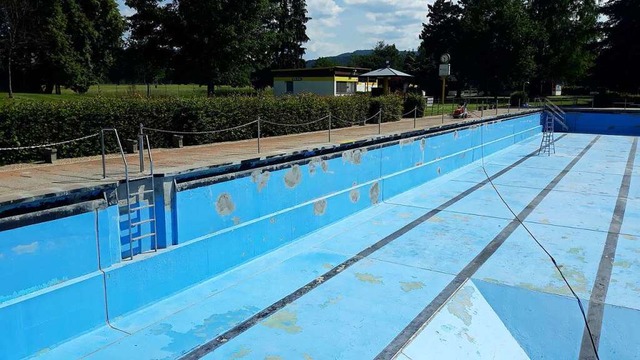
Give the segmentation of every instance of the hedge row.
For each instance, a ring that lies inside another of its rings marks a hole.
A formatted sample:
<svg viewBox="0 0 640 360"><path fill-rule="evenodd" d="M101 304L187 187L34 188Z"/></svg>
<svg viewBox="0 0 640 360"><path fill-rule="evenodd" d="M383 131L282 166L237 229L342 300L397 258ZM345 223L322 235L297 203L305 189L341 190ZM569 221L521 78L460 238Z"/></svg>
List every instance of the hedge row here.
<svg viewBox="0 0 640 360"><path fill-rule="evenodd" d="M187 132L225 129L252 122L260 118L263 137L328 129L328 120L313 123L302 126L277 126L267 123L300 124L323 118L331 112L334 118L332 128L344 127L374 115L381 108L383 112L382 122L399 120L403 109L402 98L394 95L374 98L368 96L324 97L311 95L286 97L225 97L208 99L204 98L126 99L100 98L71 102L22 102L0 107L0 148L36 145L58 142L98 132L103 128L117 128L121 139L136 139L141 122L145 127ZM184 136L184 145L194 145L222 141L231 141L257 137L257 124L214 134ZM100 154L100 138L96 137L88 140L57 146L58 157L66 158ZM0 151L0 165L41 160L40 150L21 150L17 151ZM149 132L152 147L169 147L171 143L171 134ZM106 145L109 152L118 151L115 142L110 139Z"/></svg>

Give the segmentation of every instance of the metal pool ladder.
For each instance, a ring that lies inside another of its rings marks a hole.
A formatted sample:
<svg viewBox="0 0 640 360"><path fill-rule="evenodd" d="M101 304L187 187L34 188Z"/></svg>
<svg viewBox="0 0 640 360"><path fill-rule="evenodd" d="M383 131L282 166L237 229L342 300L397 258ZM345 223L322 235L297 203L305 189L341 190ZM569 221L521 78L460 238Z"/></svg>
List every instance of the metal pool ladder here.
<svg viewBox="0 0 640 360"><path fill-rule="evenodd" d="M550 156L552 151L555 155L554 129L554 117L547 115L545 115L544 118L545 119L543 127L543 133L538 155L545 153Z"/></svg>
<svg viewBox="0 0 640 360"><path fill-rule="evenodd" d="M158 246L156 212L155 189L154 168L154 164L149 141L148 135L139 137L142 141L141 147L144 151L145 142L146 140L148 159L149 157L149 175L138 178L136 180L150 179L151 188L142 191L132 192L130 186L130 177L128 168L125 164L125 175L127 198L127 211L128 227L129 249L130 254L129 259L133 259L134 255L133 246L144 239L149 238L153 238L153 244L152 251L157 252ZM137 221L132 221L132 215L137 212L149 209L149 218L142 220L140 215ZM150 232L144 232L144 224L150 224ZM147 204L142 203L144 199L145 195L149 195ZM133 234L136 228L139 233L134 238ZM132 199L138 200L132 203Z"/></svg>

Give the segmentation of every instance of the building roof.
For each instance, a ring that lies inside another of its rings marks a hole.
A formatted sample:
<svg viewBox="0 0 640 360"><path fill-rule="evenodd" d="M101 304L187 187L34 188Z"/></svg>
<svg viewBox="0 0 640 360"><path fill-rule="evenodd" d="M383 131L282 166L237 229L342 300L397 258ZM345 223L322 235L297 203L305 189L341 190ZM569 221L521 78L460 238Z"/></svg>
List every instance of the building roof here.
<svg viewBox="0 0 640 360"><path fill-rule="evenodd" d="M386 77L413 77L413 76L386 66L385 68L383 68L372 71L359 75L361 77L375 77L379 78Z"/></svg>
<svg viewBox="0 0 640 360"><path fill-rule="evenodd" d="M334 67L314 68L290 69L279 69L271 71L274 77L307 77L352 76L360 76L364 73L372 69L340 66L339 66Z"/></svg>

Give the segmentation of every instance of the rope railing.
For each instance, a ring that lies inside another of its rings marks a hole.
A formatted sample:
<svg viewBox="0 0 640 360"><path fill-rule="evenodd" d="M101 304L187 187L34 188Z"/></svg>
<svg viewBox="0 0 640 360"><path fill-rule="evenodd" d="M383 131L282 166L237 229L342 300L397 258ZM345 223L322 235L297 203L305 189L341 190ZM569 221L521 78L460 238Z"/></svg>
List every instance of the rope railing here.
<svg viewBox="0 0 640 360"><path fill-rule="evenodd" d="M291 124L273 122L265 120L261 120L261 123L274 125L276 126L293 127L304 126L320 122L325 120L329 118L331 115L327 115L319 119L303 123L289 123Z"/></svg>
<svg viewBox="0 0 640 360"><path fill-rule="evenodd" d="M345 123L350 125L354 125L363 124L370 120L374 119L375 118L380 114L382 110L380 110L372 116L368 118L362 120L350 121L341 119L335 116L332 116L332 119L342 123Z"/></svg>
<svg viewBox="0 0 640 360"><path fill-rule="evenodd" d="M258 120L256 120L251 122L240 125L233 127L221 129L204 131L180 131L160 129L147 127L142 127L143 130L147 130L162 133L174 134L179 135L199 135L214 134L234 130L249 126L258 123Z"/></svg>
<svg viewBox="0 0 640 360"><path fill-rule="evenodd" d="M412 113L415 113L417 116L417 107L415 107L415 108L401 115L402 118L403 116L403 118L408 115Z"/></svg>
<svg viewBox="0 0 640 360"><path fill-rule="evenodd" d="M39 145L28 146L14 147L0 148L0 151L11 151L28 150L42 148L46 148L58 146L70 143L82 141L88 139L99 136L101 132L98 132L93 134L73 139L63 141L54 143L43 144Z"/></svg>

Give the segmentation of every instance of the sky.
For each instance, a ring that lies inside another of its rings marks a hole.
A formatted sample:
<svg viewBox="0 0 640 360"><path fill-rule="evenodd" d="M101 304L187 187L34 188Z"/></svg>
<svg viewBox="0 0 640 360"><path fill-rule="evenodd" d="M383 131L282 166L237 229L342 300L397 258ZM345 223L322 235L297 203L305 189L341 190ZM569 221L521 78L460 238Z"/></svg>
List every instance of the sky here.
<svg viewBox="0 0 640 360"><path fill-rule="evenodd" d="M307 34L311 40L305 44L307 49L305 59L313 59L323 56L331 56L362 49L372 49L379 40L389 44L395 44L398 49L403 50L416 49L420 43L418 37L422 29L422 23L426 20L427 6L435 0L307 0L308 16L312 18L307 24ZM132 10L123 5L124 0L118 0L121 12L125 15L130 15Z"/></svg>

